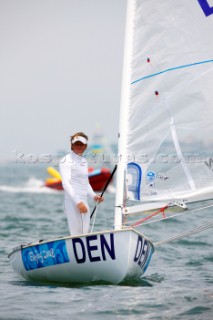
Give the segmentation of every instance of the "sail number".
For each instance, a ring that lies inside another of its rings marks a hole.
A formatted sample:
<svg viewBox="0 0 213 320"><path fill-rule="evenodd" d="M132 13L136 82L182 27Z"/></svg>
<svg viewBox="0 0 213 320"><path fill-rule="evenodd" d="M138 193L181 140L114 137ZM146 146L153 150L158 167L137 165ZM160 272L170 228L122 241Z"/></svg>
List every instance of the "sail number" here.
<svg viewBox="0 0 213 320"><path fill-rule="evenodd" d="M147 240L143 238L140 236L138 236L138 239L135 254L134 258L134 262L135 262L139 265L141 269L145 269L147 268L147 264L149 261L148 257L150 256L150 246Z"/></svg>
<svg viewBox="0 0 213 320"><path fill-rule="evenodd" d="M97 235L93 235L86 237L86 243L80 238L76 238L72 239L74 256L75 256L76 262L80 264L86 262L87 256L88 256L90 262L95 262L108 259L107 258L107 254L113 260L115 260L115 256L114 239L113 234L110 233L110 245L107 241L104 235L100 235L100 242L98 241L97 243L98 237Z"/></svg>

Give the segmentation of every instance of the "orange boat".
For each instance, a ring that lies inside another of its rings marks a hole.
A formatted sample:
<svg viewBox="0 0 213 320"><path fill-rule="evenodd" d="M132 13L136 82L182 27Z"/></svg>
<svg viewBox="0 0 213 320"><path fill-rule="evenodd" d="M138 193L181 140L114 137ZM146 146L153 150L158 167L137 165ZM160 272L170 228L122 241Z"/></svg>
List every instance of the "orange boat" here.
<svg viewBox="0 0 213 320"><path fill-rule="evenodd" d="M95 169L91 167L90 166L88 174L89 180L89 181L94 191L102 191L108 180L111 174L111 170L108 168ZM47 168L48 173L53 177L46 179L44 185L47 187L57 190L63 190L62 182L60 174L57 170L51 167Z"/></svg>

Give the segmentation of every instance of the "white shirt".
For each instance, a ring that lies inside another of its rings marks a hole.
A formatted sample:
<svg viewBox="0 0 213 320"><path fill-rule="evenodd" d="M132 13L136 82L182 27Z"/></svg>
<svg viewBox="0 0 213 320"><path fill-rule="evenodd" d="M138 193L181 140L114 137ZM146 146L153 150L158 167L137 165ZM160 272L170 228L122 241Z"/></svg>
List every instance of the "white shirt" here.
<svg viewBox="0 0 213 320"><path fill-rule="evenodd" d="M62 184L65 191L65 199L71 199L76 205L82 201L87 201L88 194L92 199L96 195L93 190L89 183L88 176L88 165L86 159L78 155L72 151L68 154L60 161L59 168L62 179Z"/></svg>

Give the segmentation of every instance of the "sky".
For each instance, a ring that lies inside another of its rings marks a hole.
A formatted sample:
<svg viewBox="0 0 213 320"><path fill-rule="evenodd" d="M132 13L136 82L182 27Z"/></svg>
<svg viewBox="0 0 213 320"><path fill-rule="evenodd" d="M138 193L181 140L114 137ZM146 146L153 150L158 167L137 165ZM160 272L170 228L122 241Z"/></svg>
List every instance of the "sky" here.
<svg viewBox="0 0 213 320"><path fill-rule="evenodd" d="M69 136L76 132L82 131L89 135L90 141L98 125L101 128L108 142L117 143L122 72L124 39L126 7L126 0L0 0L0 138L0 160L11 159L20 154L26 155L31 154L38 155L55 153L61 150L69 150Z"/></svg>

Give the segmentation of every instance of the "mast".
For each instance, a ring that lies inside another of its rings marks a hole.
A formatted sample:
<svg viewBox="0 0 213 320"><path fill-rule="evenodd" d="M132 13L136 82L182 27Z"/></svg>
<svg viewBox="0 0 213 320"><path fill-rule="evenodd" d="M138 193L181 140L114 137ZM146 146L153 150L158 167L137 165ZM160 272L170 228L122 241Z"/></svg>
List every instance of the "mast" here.
<svg viewBox="0 0 213 320"><path fill-rule="evenodd" d="M122 218L123 204L124 186L125 173L127 162L127 148L126 150L128 127L128 113L130 102L131 71L131 65L133 37L133 28L134 26L133 19L135 7L135 0L127 0L126 25L125 32L125 36L123 68L120 109L119 129L118 140L118 158L116 188L115 210L114 227L116 229L122 229Z"/></svg>

